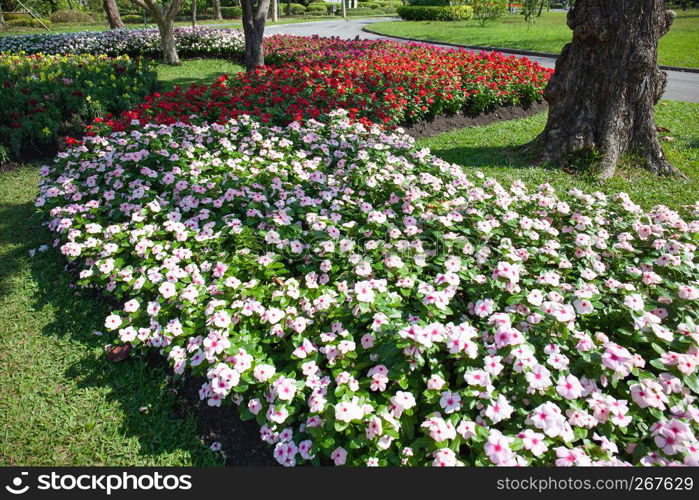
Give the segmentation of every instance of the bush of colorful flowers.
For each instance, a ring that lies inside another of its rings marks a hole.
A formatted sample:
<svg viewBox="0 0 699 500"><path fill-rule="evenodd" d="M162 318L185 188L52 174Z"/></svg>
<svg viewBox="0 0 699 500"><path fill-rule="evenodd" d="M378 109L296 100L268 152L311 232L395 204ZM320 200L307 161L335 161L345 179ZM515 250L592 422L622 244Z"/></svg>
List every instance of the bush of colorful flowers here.
<svg viewBox="0 0 699 500"><path fill-rule="evenodd" d="M440 160L404 134L350 120L347 111L333 111L325 124L310 120L272 128L248 116L216 124L148 124L139 129L86 138L43 168L38 203L56 237L53 243L79 271L79 283L114 297L121 304L104 321L115 342L162 352L178 373L205 377L200 396L212 406L236 403L243 418L254 418L281 465L332 463L339 465L569 465L676 464L699 465L699 421L697 367L699 360L699 272L696 261L699 223L661 206L645 212L625 194L557 192L549 185L530 187L518 181L508 186Z"/></svg>
<svg viewBox="0 0 699 500"><path fill-rule="evenodd" d="M81 130L85 122L107 112L119 112L134 106L155 89L156 74L149 64L125 56L114 58L104 56L82 55L61 56L55 55L20 55L0 54L0 147L17 153L20 149L55 144L57 135Z"/></svg>
<svg viewBox="0 0 699 500"><path fill-rule="evenodd" d="M524 58L507 57L498 53L476 53L460 49L441 49L422 44L403 44L392 42L282 36L274 36L264 41L269 65L251 74L239 74L220 79L212 85L192 87L150 96L140 105L118 117L105 117L92 131L121 130L151 122L159 123L224 121L245 114L260 116L265 123L284 125L294 120L319 119L335 108L349 109L351 118L395 126L420 120L443 113L455 113L459 111L478 112L500 106L526 104L538 101L552 71Z"/></svg>
<svg viewBox="0 0 699 500"><path fill-rule="evenodd" d="M127 55L134 57L141 56L157 58L161 57L160 39L158 29L122 29L93 32L85 32L21 35L0 37L0 52L36 54L86 54L116 56ZM213 57L242 53L244 42L242 33L238 30L223 28L215 28L203 27L175 27L175 36L178 53L186 57Z"/></svg>

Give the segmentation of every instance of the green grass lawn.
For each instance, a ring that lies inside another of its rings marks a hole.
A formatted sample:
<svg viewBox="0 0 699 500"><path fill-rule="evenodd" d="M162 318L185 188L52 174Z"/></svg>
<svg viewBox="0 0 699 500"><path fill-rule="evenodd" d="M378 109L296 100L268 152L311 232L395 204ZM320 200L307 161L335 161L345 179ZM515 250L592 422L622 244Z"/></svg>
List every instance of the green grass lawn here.
<svg viewBox="0 0 699 500"><path fill-rule="evenodd" d="M524 49L544 52L559 53L564 45L572 39L572 33L566 24L566 12L549 12L543 14L529 27L521 15L505 15L500 20L481 27L475 20L452 22L422 21L397 21L371 24L370 29L387 35L403 36L417 39L504 48ZM659 41L659 64L699 68L699 9L690 9L686 11L677 11L677 17L670 31Z"/></svg>
<svg viewBox="0 0 699 500"><path fill-rule="evenodd" d="M688 176L687 180L652 175L637 166L628 158L620 164L616 176L606 181L601 181L586 173L570 174L559 169L532 166L531 159L515 150L516 146L527 143L543 130L546 120L546 112L529 118L496 123L488 126L458 130L418 141L420 145L431 148L434 154L446 160L497 178L505 183L518 178L533 186L546 182L561 190L576 187L590 191L599 190L609 193L623 191L628 192L636 202L647 208L661 203L675 210L684 211L699 198L699 113L699 104L662 100L656 108L656 124L671 130L661 135L674 139L669 142L663 141L663 147L669 161L682 170Z"/></svg>
<svg viewBox="0 0 699 500"><path fill-rule="evenodd" d="M0 465L46 465L216 465L218 460L198 438L197 424L192 416L178 417L175 412L175 398L164 379L164 370L151 367L142 358L134 357L120 364L109 363L103 354L104 340L91 332L103 329L103 318L109 308L103 301L72 289L70 276L64 271L65 262L55 251L49 250L31 258L28 251L50 241L49 234L34 214L33 201L36 195L37 169L34 164L0 173L0 388Z"/></svg>
<svg viewBox="0 0 699 500"><path fill-rule="evenodd" d="M205 83L211 83L223 73L232 74L245 70L242 66L229 60L221 59L188 59L182 61L181 66L173 66L161 63L157 63L158 80L163 84L163 90L170 90L174 85L183 86L188 86L194 83L204 84Z"/></svg>
<svg viewBox="0 0 699 500"><path fill-rule="evenodd" d="M33 202L36 195L37 169L36 163L0 171L0 465L214 465L222 462L200 441L196 418L177 410L176 398L165 381L163 368L154 368L137 355L117 365L107 361L103 353L104 340L91 332L101 330L109 306L96 296L71 288L72 277L64 271L65 261L52 249L29 256L29 251L51 240L35 213ZM561 189L575 186L591 190L602 189L608 192L625 190L646 207L660 202L679 210L695 201L689 194L699 192L699 104L662 101L657 108L657 124L669 129L674 141L665 143L667 157L687 174L690 180L660 179L634 167L627 161L617 177L602 183L583 174L573 175L558 170L530 166L530 161L513 148L535 137L545 124L545 113L525 119L461 130L418 141L442 158L506 181L519 178L531 185L548 182ZM164 87L198 79L211 80L222 71L235 71L236 65L226 61L189 60L179 67L159 67L159 74Z"/></svg>

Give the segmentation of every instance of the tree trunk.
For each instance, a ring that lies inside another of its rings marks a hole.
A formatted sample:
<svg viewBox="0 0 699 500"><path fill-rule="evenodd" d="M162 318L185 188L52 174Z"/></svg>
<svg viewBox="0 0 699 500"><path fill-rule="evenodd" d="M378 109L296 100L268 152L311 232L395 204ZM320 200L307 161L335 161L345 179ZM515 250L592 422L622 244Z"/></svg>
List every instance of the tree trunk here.
<svg viewBox="0 0 699 500"><path fill-rule="evenodd" d="M191 13L191 21L192 27L196 27L197 15L197 2L196 0L192 0Z"/></svg>
<svg viewBox="0 0 699 500"><path fill-rule="evenodd" d="M546 0L540 0L539 5L538 14L537 12L537 17L540 17L542 14L542 12L546 2Z"/></svg>
<svg viewBox="0 0 699 500"><path fill-rule="evenodd" d="M346 19L347 15L346 10L346 1L348 0L340 0L341 4L341 11L342 17Z"/></svg>
<svg viewBox="0 0 699 500"><path fill-rule="evenodd" d="M103 7L110 29L120 29L125 27L121 19L118 6L116 0L102 0Z"/></svg>
<svg viewBox="0 0 699 500"><path fill-rule="evenodd" d="M257 67L264 66L264 58L263 41L266 18L270 0L258 0L254 6L252 0L241 0L243 15L242 19L245 42L245 64L247 72L253 72Z"/></svg>
<svg viewBox="0 0 699 500"><path fill-rule="evenodd" d="M164 63L172 65L179 65L180 63L176 48L176 43L174 35L174 28L173 23L162 23L158 22L158 27L160 35L162 47L163 61Z"/></svg>
<svg viewBox="0 0 699 500"><path fill-rule="evenodd" d="M220 20L222 20L221 7L221 5L220 0L213 0L213 7L214 15L215 19Z"/></svg>
<svg viewBox="0 0 699 500"><path fill-rule="evenodd" d="M74 10L74 6L73 5L72 0L67 0L68 6L69 6L69 10Z"/></svg>
<svg viewBox="0 0 699 500"><path fill-rule="evenodd" d="M278 0L271 0L272 21L274 22L278 22L279 18L278 5Z"/></svg>
<svg viewBox="0 0 699 500"><path fill-rule="evenodd" d="M158 27L159 32L164 63L172 65L179 65L180 63L176 48L174 32L174 24L175 18L182 7L184 0L170 0L167 5L161 6L157 3L157 0L131 0L136 6L148 10Z"/></svg>
<svg viewBox="0 0 699 500"><path fill-rule="evenodd" d="M542 161L557 162L564 166L571 155L594 152L601 157L601 177L607 178L613 175L618 161L625 153L634 152L642 157L648 169L659 174L680 173L665 158L660 145L654 122L653 109L665 90L667 74L659 69L657 63L658 39L668 31L675 17L674 12L665 10L663 0L577 0L567 15L567 24L573 31L573 40L564 47L556 65L556 69L543 94L549 105L548 121L544 130L534 143L542 149Z"/></svg>
<svg viewBox="0 0 699 500"><path fill-rule="evenodd" d="M291 0L287 0L286 11L286 16L291 16L291 5L292 1Z"/></svg>
<svg viewBox="0 0 699 500"><path fill-rule="evenodd" d="M4 16L2 10L2 5L0 5L0 29L4 29L6 26Z"/></svg>

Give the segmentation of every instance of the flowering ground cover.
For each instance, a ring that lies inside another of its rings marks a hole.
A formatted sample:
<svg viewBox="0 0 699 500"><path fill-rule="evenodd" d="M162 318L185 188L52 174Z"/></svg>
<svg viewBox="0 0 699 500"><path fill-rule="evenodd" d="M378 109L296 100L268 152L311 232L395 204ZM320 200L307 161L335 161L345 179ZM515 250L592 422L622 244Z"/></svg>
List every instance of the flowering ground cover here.
<svg viewBox="0 0 699 500"><path fill-rule="evenodd" d="M446 50L418 44L407 45L390 42L357 40L351 41L313 37L280 36L271 37L265 41L268 60L271 65L254 73L223 77L212 85L184 88L148 96L143 103L119 116L101 117L93 131L121 130L151 122L158 123L222 121L244 114L258 115L266 123L284 125L294 120L321 118L333 109L340 107L350 110L350 118L390 125L413 122L442 113L477 112L505 105L523 105L539 101L551 71L525 58L506 57L497 53L479 54L463 50Z"/></svg>
<svg viewBox="0 0 699 500"><path fill-rule="evenodd" d="M334 112L326 125L311 121L282 128L265 126L250 118L213 125L148 125L139 130L86 139L45 167L37 204L48 218L55 244L79 271L81 284L112 296L123 305L106 316L105 328L117 341L163 352L177 372L206 376L200 396L214 406L234 401L245 418L257 418L264 439L273 445L275 458L284 465L328 459L339 465L579 464L697 463L697 307L699 273L694 262L699 225L688 207L686 217L664 206L645 211L626 195L557 191L551 185L527 186L518 180L507 185L436 158L407 136L349 121L345 112Z"/></svg>
<svg viewBox="0 0 699 500"><path fill-rule="evenodd" d="M123 56L112 58L102 55L44 55L0 54L0 149L8 149L13 152L54 144L58 135L69 133L74 134L87 121L98 115L110 112L119 112L135 105L155 88L156 75L151 65L146 62Z"/></svg>
<svg viewBox="0 0 699 500"><path fill-rule="evenodd" d="M36 54L86 54L116 56L126 55L133 56L161 57L160 39L158 29L150 29L126 29L102 31L84 31L67 33L23 35L0 37L0 52ZM178 53L185 57L218 57L241 52L243 45L243 37L240 30L200 26L198 27L178 27L174 30Z"/></svg>

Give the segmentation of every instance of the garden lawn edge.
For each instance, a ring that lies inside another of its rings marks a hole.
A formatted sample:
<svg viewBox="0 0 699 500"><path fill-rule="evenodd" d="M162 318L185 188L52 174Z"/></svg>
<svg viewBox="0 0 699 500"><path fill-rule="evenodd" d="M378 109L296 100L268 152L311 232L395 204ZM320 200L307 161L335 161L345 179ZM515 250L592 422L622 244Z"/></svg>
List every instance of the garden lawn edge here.
<svg viewBox="0 0 699 500"><path fill-rule="evenodd" d="M439 41L386 34L376 30L366 27L362 27L362 31L372 34L392 39L446 46L476 50L483 51L491 51L509 53L519 55L538 57L547 57L557 59L560 54L556 53L533 51L528 50L486 46L461 44L443 41ZM686 72L693 73L699 73L699 68L675 66L659 65L660 69L665 70Z"/></svg>
<svg viewBox="0 0 699 500"><path fill-rule="evenodd" d="M512 120L529 117L548 110L548 104L543 101L522 106L507 105L498 107L474 114L465 113L443 114L400 127L408 134L416 139L426 138L448 132L465 128L483 126L498 122Z"/></svg>

